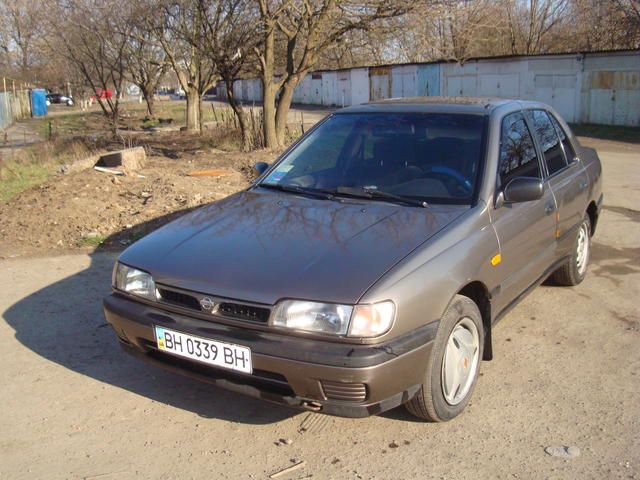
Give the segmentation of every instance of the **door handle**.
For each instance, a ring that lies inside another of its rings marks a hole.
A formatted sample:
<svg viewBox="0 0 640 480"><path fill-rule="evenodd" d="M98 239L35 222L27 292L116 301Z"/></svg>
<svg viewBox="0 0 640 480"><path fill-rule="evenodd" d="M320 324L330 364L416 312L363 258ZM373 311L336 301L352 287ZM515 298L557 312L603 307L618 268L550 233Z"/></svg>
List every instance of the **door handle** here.
<svg viewBox="0 0 640 480"><path fill-rule="evenodd" d="M555 206L552 204L547 204L545 207L545 213L548 215L554 212L555 210Z"/></svg>
<svg viewBox="0 0 640 480"><path fill-rule="evenodd" d="M579 184L579 188L580 190L584 190L588 186L588 182L585 180L581 180Z"/></svg>

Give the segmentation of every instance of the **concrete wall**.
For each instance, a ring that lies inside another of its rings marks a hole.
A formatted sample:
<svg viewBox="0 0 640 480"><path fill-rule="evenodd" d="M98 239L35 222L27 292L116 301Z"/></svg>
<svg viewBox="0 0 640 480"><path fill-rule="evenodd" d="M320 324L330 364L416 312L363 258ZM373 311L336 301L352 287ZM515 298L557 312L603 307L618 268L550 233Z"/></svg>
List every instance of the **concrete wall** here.
<svg viewBox="0 0 640 480"><path fill-rule="evenodd" d="M467 60L464 64L445 62L360 68L332 71L312 72L296 88L293 99L294 103L341 107L394 97L429 96L480 96L537 100L551 105L569 122L595 123L640 126L640 50L620 52L533 56ZM238 97L245 102L261 101L261 84L257 79L238 80Z"/></svg>

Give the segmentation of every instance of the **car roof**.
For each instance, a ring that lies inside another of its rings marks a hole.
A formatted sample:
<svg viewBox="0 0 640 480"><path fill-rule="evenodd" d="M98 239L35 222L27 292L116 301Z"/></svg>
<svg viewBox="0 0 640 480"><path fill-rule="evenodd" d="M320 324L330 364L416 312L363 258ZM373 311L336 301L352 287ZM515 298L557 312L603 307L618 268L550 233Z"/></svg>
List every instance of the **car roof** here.
<svg viewBox="0 0 640 480"><path fill-rule="evenodd" d="M417 113L460 113L488 115L496 108L511 104L516 108L523 108L528 102L519 100L487 97L444 97L430 96L428 97L412 97L387 99L345 108L337 111L336 113L406 113L410 112Z"/></svg>

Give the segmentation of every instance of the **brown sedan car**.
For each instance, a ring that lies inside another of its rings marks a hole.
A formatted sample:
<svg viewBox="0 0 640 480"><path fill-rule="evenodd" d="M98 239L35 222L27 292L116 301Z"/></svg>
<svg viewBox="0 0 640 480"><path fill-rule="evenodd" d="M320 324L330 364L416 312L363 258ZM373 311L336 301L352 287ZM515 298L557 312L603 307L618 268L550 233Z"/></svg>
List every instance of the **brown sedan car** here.
<svg viewBox="0 0 640 480"><path fill-rule="evenodd" d="M113 293L103 300L106 317L125 350L143 359L235 391L293 407L355 418L378 413L403 404L416 416L437 422L458 416L470 399L482 360L492 359L491 331L498 320L526 294L549 276L559 285L577 285L586 276L590 246L602 203L600 162L594 149L582 148L565 122L548 105L532 102L489 99L420 98L387 101L343 109L327 117L271 165L257 164L260 177L250 188L186 215L132 245L121 255L114 269Z"/></svg>

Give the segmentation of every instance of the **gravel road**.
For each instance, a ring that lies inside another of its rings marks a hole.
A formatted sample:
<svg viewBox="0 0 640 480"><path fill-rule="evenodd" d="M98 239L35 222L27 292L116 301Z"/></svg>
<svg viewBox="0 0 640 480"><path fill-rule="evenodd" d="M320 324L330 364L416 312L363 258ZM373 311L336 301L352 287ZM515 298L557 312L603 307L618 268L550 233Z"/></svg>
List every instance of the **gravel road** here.
<svg viewBox="0 0 640 480"><path fill-rule="evenodd" d="M533 292L499 324L494 332L495 361L482 363L480 380L470 407L461 417L447 424L417 423L402 408L368 419L344 419L289 410L233 394L141 364L121 352L101 313L101 297L108 292L113 253L0 260L0 348L3 367L0 371L0 433L0 479L231 478L263 478L304 460L305 465L280 478L327 479L640 478L640 246L640 146L584 140L599 149L605 168L605 210L596 236L590 272L584 283L575 288L543 286Z"/></svg>

